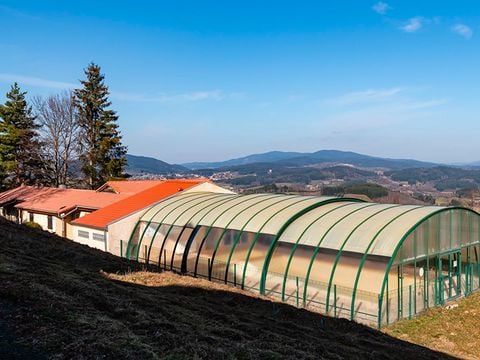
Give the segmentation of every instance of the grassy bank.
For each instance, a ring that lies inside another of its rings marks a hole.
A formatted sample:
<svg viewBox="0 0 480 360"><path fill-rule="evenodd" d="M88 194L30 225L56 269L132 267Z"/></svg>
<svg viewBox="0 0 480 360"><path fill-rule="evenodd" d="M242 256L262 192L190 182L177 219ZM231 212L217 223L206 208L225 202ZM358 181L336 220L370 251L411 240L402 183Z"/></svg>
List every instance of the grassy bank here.
<svg viewBox="0 0 480 360"><path fill-rule="evenodd" d="M434 308L410 320L401 321L387 328L386 333L404 340L418 344L433 349L464 358L480 359L480 293L475 293L454 303L450 303L448 307L438 308Z"/></svg>

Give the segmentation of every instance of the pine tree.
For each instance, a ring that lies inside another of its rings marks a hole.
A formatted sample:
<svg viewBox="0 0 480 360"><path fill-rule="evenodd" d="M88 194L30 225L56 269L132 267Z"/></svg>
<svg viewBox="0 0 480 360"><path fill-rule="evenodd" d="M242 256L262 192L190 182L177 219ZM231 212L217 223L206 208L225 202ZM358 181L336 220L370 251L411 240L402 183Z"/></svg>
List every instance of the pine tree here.
<svg viewBox="0 0 480 360"><path fill-rule="evenodd" d="M10 91L6 95L7 100L4 105L0 105L0 174L3 187L15 187L23 184L28 185L38 184L42 182L43 176L43 172L40 151L41 145L38 132L39 125L35 121L35 117L32 113L32 108L28 105L25 97L26 93L21 91L17 83L13 83Z"/></svg>
<svg viewBox="0 0 480 360"><path fill-rule="evenodd" d="M123 176L126 160L125 156L127 149L121 142L122 138L118 128L116 112L110 109L111 103L108 98L109 91L104 82L104 77L98 65L91 63L85 71L86 80L81 81L82 87L74 91L76 105L78 109L78 120L81 131L80 142L82 169L89 188L95 189L109 179Z"/></svg>

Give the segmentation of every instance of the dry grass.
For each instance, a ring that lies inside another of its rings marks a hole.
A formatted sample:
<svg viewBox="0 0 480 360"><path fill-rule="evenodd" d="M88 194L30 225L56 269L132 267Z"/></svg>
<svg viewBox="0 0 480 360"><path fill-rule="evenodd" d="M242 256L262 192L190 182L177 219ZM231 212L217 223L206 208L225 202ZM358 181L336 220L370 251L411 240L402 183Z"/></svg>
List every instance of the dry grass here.
<svg viewBox="0 0 480 360"><path fill-rule="evenodd" d="M240 294L254 298L264 299L270 301L270 299L232 286L210 281L200 278L196 278L189 276L183 276L169 271L158 273L159 272L143 271L131 272L126 274L110 273L102 271L101 273L106 277L110 279L120 281L152 287L157 287L178 286L189 287L207 290L213 290L226 291Z"/></svg>
<svg viewBox="0 0 480 360"><path fill-rule="evenodd" d="M480 359L480 293L475 293L454 303L448 305L457 304L458 307L447 309L446 307L438 308L433 308L411 320L404 320L385 329L386 333L404 340L428 347L435 350L451 354L459 357L473 359Z"/></svg>
<svg viewBox="0 0 480 360"><path fill-rule="evenodd" d="M417 359L448 358L448 356L395 338L367 327L346 320L334 319L246 294L228 287L174 274L154 274L144 272L141 265L38 231L0 221L0 358L41 359L245 359L329 359L352 358Z"/></svg>

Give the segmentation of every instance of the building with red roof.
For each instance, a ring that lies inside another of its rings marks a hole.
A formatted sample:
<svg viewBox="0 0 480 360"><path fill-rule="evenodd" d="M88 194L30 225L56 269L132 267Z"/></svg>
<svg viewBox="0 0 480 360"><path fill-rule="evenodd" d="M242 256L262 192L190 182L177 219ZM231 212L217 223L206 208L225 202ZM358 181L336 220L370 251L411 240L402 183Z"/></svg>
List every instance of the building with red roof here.
<svg viewBox="0 0 480 360"><path fill-rule="evenodd" d="M22 186L0 193L0 214L8 219L19 223L34 222L42 226L44 230L56 233L61 236L73 239L73 234L70 222L96 211L163 183L163 180L142 180L140 181L109 181L96 190L56 188L31 186Z"/></svg>
<svg viewBox="0 0 480 360"><path fill-rule="evenodd" d="M77 242L83 243L93 247L108 251L116 255L121 255L123 247L122 244L126 243L135 225L145 210L165 199L180 193L195 192L232 193L231 191L218 186L206 179L200 178L196 179L186 179L166 180L160 181L153 186L149 187L144 190L131 195L75 220L71 222L73 234L72 239ZM137 186L134 182L126 181L120 184L106 184L100 188L104 191L108 189L115 191L126 191Z"/></svg>

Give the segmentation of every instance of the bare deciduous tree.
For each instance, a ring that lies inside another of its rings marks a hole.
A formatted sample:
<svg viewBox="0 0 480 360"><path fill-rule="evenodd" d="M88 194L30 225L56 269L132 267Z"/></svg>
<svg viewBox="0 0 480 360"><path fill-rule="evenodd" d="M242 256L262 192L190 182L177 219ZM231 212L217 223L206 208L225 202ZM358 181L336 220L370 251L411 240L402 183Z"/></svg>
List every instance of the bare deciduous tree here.
<svg viewBox="0 0 480 360"><path fill-rule="evenodd" d="M78 142L79 130L77 118L77 111L73 101L73 96L71 92L66 92L59 94L50 96L46 98L40 97L34 97L33 102L35 111L38 121L41 126L40 132L44 146L42 153L44 160L45 168L50 184L57 187L68 183L71 178L71 165L75 161L78 154Z"/></svg>

